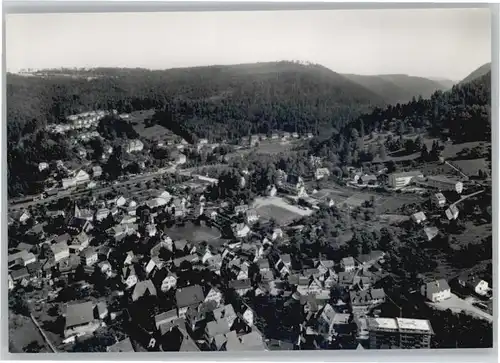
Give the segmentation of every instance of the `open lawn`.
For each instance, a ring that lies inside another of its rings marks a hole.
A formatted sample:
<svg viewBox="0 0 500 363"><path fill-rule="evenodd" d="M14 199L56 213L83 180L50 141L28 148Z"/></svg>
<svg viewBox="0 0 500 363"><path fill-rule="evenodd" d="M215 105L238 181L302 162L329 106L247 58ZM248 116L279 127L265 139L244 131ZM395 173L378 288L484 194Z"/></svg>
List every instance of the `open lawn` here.
<svg viewBox="0 0 500 363"><path fill-rule="evenodd" d="M18 353L25 352L26 346L32 344L33 346L38 345L41 347L40 352L49 353L51 352L40 333L30 318L25 316L14 314L13 312L9 312L9 331L10 353Z"/></svg>
<svg viewBox="0 0 500 363"><path fill-rule="evenodd" d="M256 199L251 207L256 209L257 213L263 218L268 220L272 218L276 220L279 225L286 225L298 218L312 214L314 212L309 209L303 209L288 203L283 199L279 197L272 197L262 198L262 197Z"/></svg>
<svg viewBox="0 0 500 363"><path fill-rule="evenodd" d="M490 169L487 162L485 158L478 158L480 159L460 160L455 160L451 161L452 164L462 170L462 172L468 176L477 176L479 171L480 170L487 171Z"/></svg>
<svg viewBox="0 0 500 363"><path fill-rule="evenodd" d="M183 226L175 226L167 230L166 234L173 240L180 240L184 239L190 242L195 243L199 243L205 241L209 242L221 237L220 233L217 229L204 226L198 226L191 223L187 223Z"/></svg>
<svg viewBox="0 0 500 363"><path fill-rule="evenodd" d="M485 145L488 143L475 141L476 142L470 142L458 144L448 143L445 144L445 147L441 154L444 158L451 158L456 157L459 152L466 148L471 149L481 145L481 144Z"/></svg>
<svg viewBox="0 0 500 363"><path fill-rule="evenodd" d="M385 195L381 196L375 204L377 214L391 214L396 213L404 204L421 203L424 201L424 198L416 194L409 193L407 194L400 193L396 193L392 195Z"/></svg>

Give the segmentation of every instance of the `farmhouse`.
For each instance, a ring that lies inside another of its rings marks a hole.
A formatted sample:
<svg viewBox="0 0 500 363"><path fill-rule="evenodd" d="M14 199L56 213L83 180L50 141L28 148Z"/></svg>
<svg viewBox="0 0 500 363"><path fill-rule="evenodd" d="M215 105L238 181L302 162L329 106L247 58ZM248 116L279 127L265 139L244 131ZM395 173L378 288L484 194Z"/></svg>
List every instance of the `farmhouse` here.
<svg viewBox="0 0 500 363"><path fill-rule="evenodd" d="M424 213L425 212L417 212L411 216L411 218L415 223L420 224L428 219Z"/></svg>
<svg viewBox="0 0 500 363"><path fill-rule="evenodd" d="M449 178L445 176L439 175L437 176L429 176L427 179L426 184L431 187L437 189L441 191L454 191L461 195L463 188L463 182Z"/></svg>
<svg viewBox="0 0 500 363"><path fill-rule="evenodd" d="M143 150L144 146L144 145L141 140L135 139L134 140L130 140L125 147L126 152L129 153L138 152Z"/></svg>
<svg viewBox="0 0 500 363"><path fill-rule="evenodd" d="M432 198L432 203L437 207L443 207L446 203L446 199L443 194L439 192L439 193L434 194Z"/></svg>
<svg viewBox="0 0 500 363"><path fill-rule="evenodd" d="M315 176L316 180L319 180L324 178L330 176L330 172L328 168L317 168L315 172Z"/></svg>
<svg viewBox="0 0 500 363"><path fill-rule="evenodd" d="M433 302L437 302L445 300L451 298L451 290L446 280L442 279L426 283L426 284L422 285L421 290L421 294L429 300Z"/></svg>
<svg viewBox="0 0 500 363"><path fill-rule="evenodd" d="M454 206L453 203L445 212L445 214L448 220L454 220L458 218L459 212L459 211L455 204Z"/></svg>

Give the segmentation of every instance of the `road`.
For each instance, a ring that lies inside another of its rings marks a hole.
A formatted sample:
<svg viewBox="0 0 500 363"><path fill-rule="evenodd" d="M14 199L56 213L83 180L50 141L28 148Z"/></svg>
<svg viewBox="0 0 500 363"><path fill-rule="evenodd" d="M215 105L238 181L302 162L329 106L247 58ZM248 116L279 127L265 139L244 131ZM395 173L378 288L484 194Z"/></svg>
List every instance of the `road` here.
<svg viewBox="0 0 500 363"><path fill-rule="evenodd" d="M111 185L90 189L86 189L81 191L67 190L62 190L56 195L39 200L26 202L13 205L9 205L8 211L11 212L43 204L47 204L54 201L67 197L77 198L79 196L87 194L90 190L95 195L105 194L111 191L115 188L125 187L129 185L148 181L167 173L173 174L177 172L180 175L191 177L191 172L189 169L178 171L172 167L170 168L162 168L157 171L136 176L129 179L128 180Z"/></svg>
<svg viewBox="0 0 500 363"><path fill-rule="evenodd" d="M47 336L44 331L41 327L38 322L32 314L30 314L30 317L33 322L37 328L40 332L43 338L52 351L53 353L57 353L57 350Z"/></svg>
<svg viewBox="0 0 500 363"><path fill-rule="evenodd" d="M484 192L486 190L482 190L475 192L471 194L463 196L458 200L449 206L454 206L459 203L469 198Z"/></svg>
<svg viewBox="0 0 500 363"><path fill-rule="evenodd" d="M493 324L493 316L476 307L471 304L473 303L460 298L456 294L451 294L451 298L437 303L427 303L432 307L437 309L444 310L449 309L455 312L461 311L469 315L472 315L486 320Z"/></svg>

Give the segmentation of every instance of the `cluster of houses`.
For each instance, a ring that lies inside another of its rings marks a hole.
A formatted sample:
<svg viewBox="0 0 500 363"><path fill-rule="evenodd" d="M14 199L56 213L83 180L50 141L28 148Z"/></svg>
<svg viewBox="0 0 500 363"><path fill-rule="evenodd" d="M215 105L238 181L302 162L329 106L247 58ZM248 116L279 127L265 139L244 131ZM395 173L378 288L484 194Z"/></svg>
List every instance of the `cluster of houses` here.
<svg viewBox="0 0 500 363"><path fill-rule="evenodd" d="M47 131L54 133L65 133L72 130L80 130L92 128L97 126L99 121L106 116L110 114L108 111L100 110L95 111L90 111L78 114L68 116L66 120L68 122L61 124L50 124L46 126ZM113 113L116 114L117 113L114 109Z"/></svg>
<svg viewBox="0 0 500 363"><path fill-rule="evenodd" d="M293 140L304 139L311 139L315 136L311 133L300 134L296 132L284 132L280 133L276 132L270 135L262 134L258 134L250 135L249 137L245 137L240 140L240 144L246 146L248 145L252 147L258 146L260 142L269 140L270 141L281 142L285 142Z"/></svg>

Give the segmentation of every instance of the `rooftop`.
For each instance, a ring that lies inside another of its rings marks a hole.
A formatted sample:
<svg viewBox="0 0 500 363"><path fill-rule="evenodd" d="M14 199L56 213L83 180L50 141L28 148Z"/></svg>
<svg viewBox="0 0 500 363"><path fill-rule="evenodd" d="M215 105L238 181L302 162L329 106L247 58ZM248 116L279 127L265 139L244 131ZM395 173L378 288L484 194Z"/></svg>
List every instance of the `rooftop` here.
<svg viewBox="0 0 500 363"><path fill-rule="evenodd" d="M89 323L94 320L93 313L93 303L90 301L87 302L67 305L66 310L66 328L68 328Z"/></svg>

